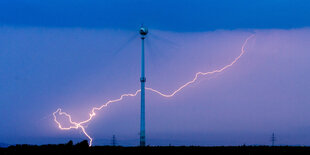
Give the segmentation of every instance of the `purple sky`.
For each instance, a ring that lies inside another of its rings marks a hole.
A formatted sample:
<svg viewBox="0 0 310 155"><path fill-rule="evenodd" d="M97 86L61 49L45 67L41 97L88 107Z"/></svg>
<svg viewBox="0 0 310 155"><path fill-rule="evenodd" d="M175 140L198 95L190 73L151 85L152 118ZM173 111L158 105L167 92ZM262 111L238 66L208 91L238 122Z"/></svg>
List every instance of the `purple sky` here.
<svg viewBox="0 0 310 155"><path fill-rule="evenodd" d="M256 34L246 45L246 52L235 65L221 73L200 78L197 82L181 91L172 98L164 98L147 90L146 95L146 127L147 143L151 145L231 145L254 144L270 144L270 136L274 131L278 139L277 144L288 145L310 145L310 116L308 112L310 99L310 72L310 51L310 28L299 28L297 29L252 29L220 30L201 32L176 32L151 29L146 41L146 68L147 86L169 93L193 78L195 73L199 71L205 72L218 69L230 63L240 54L242 44L249 35ZM0 30L0 116L2 120L0 124L0 140L9 144L22 143L40 144L47 143L64 143L71 139L78 141L86 138L79 130L61 131L53 121L52 113L59 108L68 113L72 114L74 120L81 121L87 118L92 106L99 106L110 99L115 99L124 93L132 93L140 87L139 79L140 73L140 41L136 30L106 29L26 27L2 26ZM94 145L110 144L114 133L120 145L138 145L139 135L139 97L129 97L122 101L114 104L97 113L96 117L87 125L87 131L94 139Z"/></svg>

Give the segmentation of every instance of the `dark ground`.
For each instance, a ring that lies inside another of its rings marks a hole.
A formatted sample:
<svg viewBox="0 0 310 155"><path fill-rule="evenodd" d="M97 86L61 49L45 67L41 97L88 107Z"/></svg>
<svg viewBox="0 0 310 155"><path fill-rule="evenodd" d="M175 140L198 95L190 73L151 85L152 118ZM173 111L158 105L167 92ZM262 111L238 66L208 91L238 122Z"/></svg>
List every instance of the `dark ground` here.
<svg viewBox="0 0 310 155"><path fill-rule="evenodd" d="M13 154L34 155L38 154L42 155L51 154L55 155L62 154L71 155L84 154L96 154L100 155L111 154L155 154L160 155L167 154L171 154L175 155L180 154L227 154L250 155L255 154L259 155L274 154L293 154L291 155L300 154L310 154L310 147L294 146L273 146L275 147L267 146L236 146L214 147L205 147L191 146L183 147L165 146L132 147L110 146L102 146L88 147L87 141L84 141L75 145L71 141L67 144L51 145L43 145L39 146L35 145L20 145L10 146L7 148L0 148L0 155L9 155Z"/></svg>

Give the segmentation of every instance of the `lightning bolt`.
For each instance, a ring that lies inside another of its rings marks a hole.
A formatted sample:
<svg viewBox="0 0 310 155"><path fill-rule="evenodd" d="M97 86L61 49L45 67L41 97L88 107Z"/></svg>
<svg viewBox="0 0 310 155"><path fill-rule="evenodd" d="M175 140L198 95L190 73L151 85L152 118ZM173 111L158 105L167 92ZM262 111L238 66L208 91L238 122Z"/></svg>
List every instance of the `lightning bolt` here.
<svg viewBox="0 0 310 155"><path fill-rule="evenodd" d="M93 107L92 109L90 114L89 112L89 118L83 121L79 122L77 122L73 121L71 116L67 113L62 111L62 109L58 108L54 113L53 111L54 120L57 124L59 128L59 129L64 130L79 129L80 127L83 133L89 140L89 146L91 146L93 140L86 131L85 128L84 124L89 122L93 119L96 114L95 111L98 111L112 103L117 102L118 102L124 99L124 97L134 97L138 95L141 90L140 89L135 92L136 93L130 94L122 94L119 99L110 100L103 104L99 107ZM244 42L241 49L241 53L229 64L223 67L222 68L207 72L198 72L196 73L194 78L190 81L181 86L170 94L165 94L155 89L146 87L148 88L145 89L156 93L164 97L172 97L180 91L197 80L199 76L203 76L210 75L212 74L221 72L231 67L232 66L244 55L245 51L245 47L249 39L250 40L253 36L254 38L254 34L253 34L247 38ZM61 116L65 116L68 120L71 126L67 127L63 127L59 121L57 119L57 115Z"/></svg>

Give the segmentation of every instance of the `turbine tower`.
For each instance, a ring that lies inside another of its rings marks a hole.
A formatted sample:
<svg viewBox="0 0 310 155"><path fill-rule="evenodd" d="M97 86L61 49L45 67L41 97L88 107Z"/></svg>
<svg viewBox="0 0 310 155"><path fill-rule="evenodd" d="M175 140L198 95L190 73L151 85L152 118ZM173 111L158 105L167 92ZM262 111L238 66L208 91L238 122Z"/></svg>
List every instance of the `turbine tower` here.
<svg viewBox="0 0 310 155"><path fill-rule="evenodd" d="M145 39L148 32L148 29L142 25L140 28L139 32L141 36L142 43L141 64L141 75L140 79L141 85L141 110L140 127L140 146L143 147L144 147L146 143L145 140L145 84L146 80L145 73L145 66L144 44L144 39Z"/></svg>

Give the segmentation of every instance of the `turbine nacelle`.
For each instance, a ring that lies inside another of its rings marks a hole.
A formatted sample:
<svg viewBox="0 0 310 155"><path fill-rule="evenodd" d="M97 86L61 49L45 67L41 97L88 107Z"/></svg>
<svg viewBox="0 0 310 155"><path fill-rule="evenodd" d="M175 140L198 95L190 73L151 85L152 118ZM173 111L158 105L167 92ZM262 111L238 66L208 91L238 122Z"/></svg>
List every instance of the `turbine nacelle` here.
<svg viewBox="0 0 310 155"><path fill-rule="evenodd" d="M140 28L139 33L143 36L147 35L148 31L148 29L142 25Z"/></svg>

